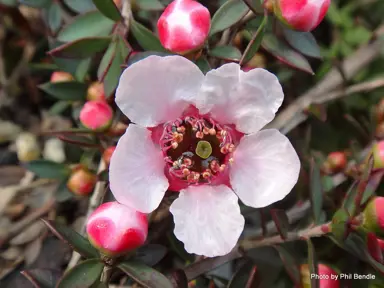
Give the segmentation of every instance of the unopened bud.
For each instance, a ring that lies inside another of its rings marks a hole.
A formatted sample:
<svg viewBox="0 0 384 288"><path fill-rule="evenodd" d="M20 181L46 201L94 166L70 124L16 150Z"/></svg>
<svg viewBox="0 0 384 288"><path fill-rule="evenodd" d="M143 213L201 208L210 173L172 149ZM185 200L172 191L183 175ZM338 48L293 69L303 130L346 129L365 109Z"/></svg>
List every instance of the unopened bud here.
<svg viewBox="0 0 384 288"><path fill-rule="evenodd" d="M120 256L143 245L147 237L148 229L148 223L146 215L133 209L128 206L123 205L117 202L109 202L101 205L93 212L87 221L86 229L90 243L103 254L112 257Z"/></svg>
<svg viewBox="0 0 384 288"><path fill-rule="evenodd" d="M93 101L89 101L85 103L80 112L80 120L83 126L89 129L96 131L102 131L109 128L112 122L113 116L113 109L104 101L97 100Z"/></svg>
<svg viewBox="0 0 384 288"><path fill-rule="evenodd" d="M76 195L83 196L85 196L91 193L97 181L97 176L84 167L80 165L74 169L73 170L67 182L67 187L70 191Z"/></svg>

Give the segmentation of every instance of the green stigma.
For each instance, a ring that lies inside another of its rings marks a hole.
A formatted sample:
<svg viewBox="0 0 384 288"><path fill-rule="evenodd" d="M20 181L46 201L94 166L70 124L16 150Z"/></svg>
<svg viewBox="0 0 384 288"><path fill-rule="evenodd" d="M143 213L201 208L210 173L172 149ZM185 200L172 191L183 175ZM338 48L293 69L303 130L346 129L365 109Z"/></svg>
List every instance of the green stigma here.
<svg viewBox="0 0 384 288"><path fill-rule="evenodd" d="M211 144L207 141L199 141L197 144L196 149L195 151L198 156L204 159L207 159L212 153L212 148Z"/></svg>

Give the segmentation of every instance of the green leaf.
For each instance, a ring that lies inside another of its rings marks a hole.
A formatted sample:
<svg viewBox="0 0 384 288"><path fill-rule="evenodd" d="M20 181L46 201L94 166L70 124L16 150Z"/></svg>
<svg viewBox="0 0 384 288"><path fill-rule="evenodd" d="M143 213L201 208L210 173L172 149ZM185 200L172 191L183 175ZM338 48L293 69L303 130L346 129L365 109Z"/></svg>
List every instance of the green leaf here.
<svg viewBox="0 0 384 288"><path fill-rule="evenodd" d="M118 84L119 79L122 72L122 65L125 63L130 51L128 46L126 46L125 41L119 37L115 42L111 43L102 60L99 67L98 72L98 77L104 84L105 93L107 97L113 93L116 88Z"/></svg>
<svg viewBox="0 0 384 288"><path fill-rule="evenodd" d="M140 9L141 10L148 11L152 11L152 10L156 11L164 9L164 5L158 0L136 0L136 4Z"/></svg>
<svg viewBox="0 0 384 288"><path fill-rule="evenodd" d="M161 44L158 38L148 29L144 26L138 22L134 20L132 20L131 25L131 31L134 37L141 47L146 50L165 52L167 52L167 51Z"/></svg>
<svg viewBox="0 0 384 288"><path fill-rule="evenodd" d="M283 239L286 239L287 237L288 232L289 228L289 223L288 218L286 214L283 210L275 209L271 209L270 213L278 231L278 232Z"/></svg>
<svg viewBox="0 0 384 288"><path fill-rule="evenodd" d="M249 9L246 5L242 0L229 0L225 3L217 10L212 19L211 24L210 36L218 32L220 32L230 27L235 24L242 19L249 10Z"/></svg>
<svg viewBox="0 0 384 288"><path fill-rule="evenodd" d="M52 31L52 32L56 33L59 28L60 28L62 21L62 12L60 7L56 2L52 2L46 12L46 17L48 25Z"/></svg>
<svg viewBox="0 0 384 288"><path fill-rule="evenodd" d="M42 8L46 7L50 4L51 0L19 0L19 3L22 4L32 7L37 8Z"/></svg>
<svg viewBox="0 0 384 288"><path fill-rule="evenodd" d="M39 85L38 87L48 94L59 100L85 100L86 96L87 86L86 84L74 81L70 81L66 82L58 82L54 83L48 82L44 84Z"/></svg>
<svg viewBox="0 0 384 288"><path fill-rule="evenodd" d="M317 164L314 159L312 159L311 164L311 190L310 197L313 215L314 220L316 225L317 224L321 224L320 222L320 218L322 210L323 199L322 188L322 184L320 170Z"/></svg>
<svg viewBox="0 0 384 288"><path fill-rule="evenodd" d="M42 220L52 232L54 234L60 239L70 246L73 249L83 256L87 258L92 258L99 257L98 251L90 244L88 240L72 229L63 225L56 223L52 221L42 219Z"/></svg>
<svg viewBox="0 0 384 288"><path fill-rule="evenodd" d="M58 203L61 203L73 198L74 195L69 191L66 184L67 184L67 179L63 180L65 181L62 181L57 189L55 194L55 198Z"/></svg>
<svg viewBox="0 0 384 288"><path fill-rule="evenodd" d="M118 9L112 0L93 0L93 2L99 11L105 16L109 18L114 21L118 21L122 19L122 17Z"/></svg>
<svg viewBox="0 0 384 288"><path fill-rule="evenodd" d="M348 235L348 222L350 217L349 213L345 210L344 209L340 209L333 215L331 227L331 232L334 237L339 241L343 241Z"/></svg>
<svg viewBox="0 0 384 288"><path fill-rule="evenodd" d="M204 58L203 56L199 58L196 62L196 64L204 74L205 74L211 70L210 64L209 63L205 56Z"/></svg>
<svg viewBox="0 0 384 288"><path fill-rule="evenodd" d="M29 162L25 164L27 169L31 171L41 178L54 179L62 179L68 176L70 172L70 170L66 165L47 160L35 160Z"/></svg>
<svg viewBox="0 0 384 288"><path fill-rule="evenodd" d="M349 188L345 196L342 207L351 215L353 214L356 209L355 200L355 199L357 195L357 188L359 181L357 180L352 183L352 184Z"/></svg>
<svg viewBox="0 0 384 288"><path fill-rule="evenodd" d="M140 248L136 250L136 253L133 259L134 260L145 264L149 266L154 266L164 258L167 252L167 248L161 245L157 244L148 244L148 245L141 247Z"/></svg>
<svg viewBox="0 0 384 288"><path fill-rule="evenodd" d="M115 24L115 22L104 16L98 11L92 11L94 12L89 12L80 16L76 17L74 21L62 29L57 36L57 40L64 42L69 42L77 40L82 38L93 37L104 37L109 35L112 29Z"/></svg>
<svg viewBox="0 0 384 288"><path fill-rule="evenodd" d="M246 287L250 277L255 277L255 272L257 272L257 266L255 266L252 262L248 261L237 270L234 274L227 287L230 288Z"/></svg>
<svg viewBox="0 0 384 288"><path fill-rule="evenodd" d="M70 58L87 58L92 56L96 53L100 52L107 48L111 41L111 37L90 37L88 38L84 38L69 42L53 49L47 53L55 57Z"/></svg>
<svg viewBox="0 0 384 288"><path fill-rule="evenodd" d="M57 101L55 104L50 107L49 112L52 115L60 115L62 113L71 106L71 103L68 101Z"/></svg>
<svg viewBox="0 0 384 288"><path fill-rule="evenodd" d="M318 275L318 265L315 252L315 249L311 240L309 239L307 240L308 250L308 263L309 267L310 275ZM310 277L311 284L311 288L319 288L319 279L316 278L318 277Z"/></svg>
<svg viewBox="0 0 384 288"><path fill-rule="evenodd" d="M96 281L100 279L101 274L103 270L104 264L98 259L92 259L81 262L77 265L64 274L63 278L60 281L57 286L57 288L81 288L88 287L95 283Z"/></svg>
<svg viewBox="0 0 384 288"><path fill-rule="evenodd" d="M273 35L269 34L264 36L262 43L262 47L274 56L281 61L294 68L299 69L305 72L309 73L313 75L313 71L307 59L300 54L293 50L288 46Z"/></svg>
<svg viewBox="0 0 384 288"><path fill-rule="evenodd" d="M141 263L132 261L128 262L119 263L118 267L120 269L133 279L138 283L143 286L147 288L173 288L173 286L169 279L159 272Z"/></svg>
<svg viewBox="0 0 384 288"><path fill-rule="evenodd" d="M26 270L21 272L21 274L27 278L30 281L39 285L38 287L41 288L55 288L57 282L60 278L60 274L58 271L47 269L32 269L30 270Z"/></svg>
<svg viewBox="0 0 384 288"><path fill-rule="evenodd" d="M92 57L84 59L82 59L78 64L75 73L75 78L80 82L84 82L84 81L91 66L92 62Z"/></svg>
<svg viewBox="0 0 384 288"><path fill-rule="evenodd" d="M267 22L268 17L264 16L262 21L260 25L249 43L247 47L241 60L241 64L244 64L251 60L256 53L258 51L263 39Z"/></svg>
<svg viewBox="0 0 384 288"><path fill-rule="evenodd" d="M92 0L80 0L82 1L76 0L64 0L65 4L69 7L74 11L78 13L83 13L91 11L96 9L96 8L93 3Z"/></svg>
<svg viewBox="0 0 384 288"><path fill-rule="evenodd" d="M223 46L218 46L210 50L208 54L213 57L214 57L226 60L232 60L239 61L241 57L241 52L235 47L227 45Z"/></svg>
<svg viewBox="0 0 384 288"><path fill-rule="evenodd" d="M283 27L283 31L285 38L290 45L298 51L307 56L308 56L321 59L320 49L314 36L309 32L303 32L295 31L285 27Z"/></svg>
<svg viewBox="0 0 384 288"><path fill-rule="evenodd" d="M293 255L288 250L281 246L274 246L274 247L278 252L281 259L288 274L292 280L296 285L300 284L301 280L301 277L298 264L295 259Z"/></svg>

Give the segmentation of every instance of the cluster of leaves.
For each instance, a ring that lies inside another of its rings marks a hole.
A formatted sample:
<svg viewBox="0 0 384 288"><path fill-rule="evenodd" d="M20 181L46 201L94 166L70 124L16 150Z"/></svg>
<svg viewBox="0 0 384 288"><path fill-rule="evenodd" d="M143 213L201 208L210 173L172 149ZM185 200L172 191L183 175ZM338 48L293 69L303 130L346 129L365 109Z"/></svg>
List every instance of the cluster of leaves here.
<svg viewBox="0 0 384 288"><path fill-rule="evenodd" d="M356 174L323 175L320 168L325 153L350 146L349 141L354 139L350 161L361 164L361 148L371 142L375 124L366 108L374 101L362 99L357 95L354 100L342 100L342 109L336 104L329 107L310 106L307 111L313 116L292 139L301 152L304 174L296 188L293 201L308 199L294 205L293 211L304 211L298 219L292 221L292 214L285 212L287 204L260 211L242 206L242 211L247 220L244 236L259 236L261 227L264 236L277 232L274 240L262 246L256 240L254 247L227 259L241 258L217 269L218 263L227 262L220 257L210 262L198 262L183 271L175 269L174 262L190 263L193 259L168 230L164 230L167 236L164 240L169 249L157 244L150 244L114 264L118 269L117 277L125 273L134 281L145 287L187 287L187 282L200 275L191 285L198 287L287 287L301 284L300 264L308 263L312 274L316 272L318 263L324 262L343 273L373 274L377 277L372 281L363 280L346 283L352 287L383 287L384 264L371 256L367 248L367 231L356 227L354 221L370 198L375 195L382 195L380 184L384 172L371 170L370 164ZM151 55L168 55L173 53L164 49L154 31L153 21L170 1L148 0L136 0L132 6L133 14L127 23L121 13L121 2L109 0L62 0L0 0L3 5L15 7L21 4L40 9L50 35L42 50L50 56L50 63L43 63L44 56L29 65L32 71L64 71L73 74L74 81L40 84L39 89L56 102L49 108L52 114L69 115L79 127L55 133L64 141L84 148L82 159L84 165L94 162L104 142L112 143L117 139L82 129L78 120L79 107L84 103L89 82L93 79L103 83L106 95L111 102L123 68ZM270 69L275 71L281 81L295 94L306 87L296 89L295 83L306 77L302 71L312 75L317 67L316 78L320 79L338 61L350 55L358 46L368 43L380 19L365 19L369 24L362 25L354 19L356 12L363 8L358 0L345 5L340 1L333 1L327 17L337 35L326 48L320 49L314 36L308 32L299 32L286 28L271 15L265 13L260 0L228 0L217 3L213 10L210 34L200 57L194 60L204 73L226 62L240 63L243 67L255 65L255 57L266 58ZM103 259L84 237L69 228L53 222L45 222L54 234L67 243L85 259L62 276L51 270L28 270L22 273L37 287L107 287L99 281L105 264ZM26 164L27 168L40 177L60 180L60 185L55 198L59 202L66 201L73 196L66 188L66 181L71 171L68 164L59 164L45 160L36 160ZM299 232L323 226L332 231L323 237L300 241ZM378 70L374 67L361 72L354 81L367 80ZM166 259L165 254L172 255L170 270L159 264L156 270L151 267ZM372 121L363 125L352 113ZM107 181L108 172L99 173L99 179ZM323 121L334 118L337 124L330 126ZM348 113L342 124L338 123L340 114ZM319 281L313 278L312 287L319 287ZM174 272L167 277L158 271ZM356 132L366 136L356 140ZM309 202L312 211L303 209ZM374 64L382 67L382 60ZM272 226L266 224L266 220L271 220ZM330 31L325 25L323 31ZM265 66L259 62L256 67ZM324 60L320 65L318 59Z"/></svg>

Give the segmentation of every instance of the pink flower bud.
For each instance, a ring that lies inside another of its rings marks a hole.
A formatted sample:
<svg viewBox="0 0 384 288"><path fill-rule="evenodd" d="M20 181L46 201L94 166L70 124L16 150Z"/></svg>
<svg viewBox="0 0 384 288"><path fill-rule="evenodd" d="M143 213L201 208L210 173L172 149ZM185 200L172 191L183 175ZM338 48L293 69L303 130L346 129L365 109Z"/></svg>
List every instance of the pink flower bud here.
<svg viewBox="0 0 384 288"><path fill-rule="evenodd" d="M88 87L87 94L87 100L91 101L92 100L105 100L104 84L100 82L94 82Z"/></svg>
<svg viewBox="0 0 384 288"><path fill-rule="evenodd" d="M339 280L335 278L340 273L338 273L328 266L324 264L319 263L318 266L318 272L317 276L319 277L319 288L339 288L340 286L340 282ZM302 279L302 288L310 288L311 286L311 279L310 272L308 264L304 264L300 266L300 270ZM334 275L334 277L331 276Z"/></svg>
<svg viewBox="0 0 384 288"><path fill-rule="evenodd" d="M86 229L90 243L102 253L110 257L116 257L124 254L143 245L146 239L148 231L148 223L146 215L120 203L116 202L109 202L101 205L92 213L87 222Z"/></svg>
<svg viewBox="0 0 384 288"><path fill-rule="evenodd" d="M384 236L384 197L374 197L367 205L364 210L363 213L364 217L363 222L363 227L369 231L374 233L379 236Z"/></svg>
<svg viewBox="0 0 384 288"><path fill-rule="evenodd" d="M210 28L210 14L207 8L196 1L190 0L176 0L168 5L159 19L157 24L160 40L163 46L170 51L178 53L184 53L199 49L203 46L205 41L208 36Z"/></svg>
<svg viewBox="0 0 384 288"><path fill-rule="evenodd" d="M274 12L277 17L285 24L291 28L296 30L303 31L311 31L317 27L323 19L328 10L331 0L298 0L294 1L290 0L274 0L273 3Z"/></svg>
<svg viewBox="0 0 384 288"><path fill-rule="evenodd" d="M380 142L375 143L372 148L373 160L373 168L376 169L383 169L384 167L384 141L380 141Z"/></svg>
<svg viewBox="0 0 384 288"><path fill-rule="evenodd" d="M67 182L67 187L70 191L76 195L83 196L85 196L91 193L97 181L97 179L96 175L91 172L83 166L79 165L73 169L72 173L69 178Z"/></svg>
<svg viewBox="0 0 384 288"><path fill-rule="evenodd" d="M72 75L70 73L62 71L56 71L52 73L50 80L50 82L55 83L60 82L64 82L73 81L74 79Z"/></svg>
<svg viewBox="0 0 384 288"><path fill-rule="evenodd" d="M116 148L116 146L111 146L107 148L103 153L102 157L106 164L107 165L109 165L111 157L112 157L112 155Z"/></svg>
<svg viewBox="0 0 384 288"><path fill-rule="evenodd" d="M80 112L80 120L83 126L89 129L96 131L102 131L106 129L111 125L113 116L113 111L111 107L104 101L99 100L90 101L86 102Z"/></svg>

